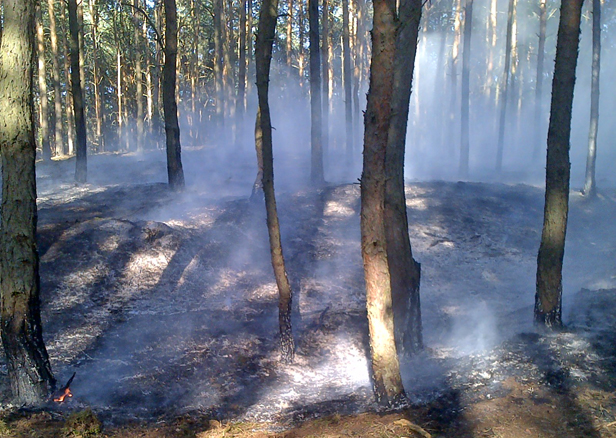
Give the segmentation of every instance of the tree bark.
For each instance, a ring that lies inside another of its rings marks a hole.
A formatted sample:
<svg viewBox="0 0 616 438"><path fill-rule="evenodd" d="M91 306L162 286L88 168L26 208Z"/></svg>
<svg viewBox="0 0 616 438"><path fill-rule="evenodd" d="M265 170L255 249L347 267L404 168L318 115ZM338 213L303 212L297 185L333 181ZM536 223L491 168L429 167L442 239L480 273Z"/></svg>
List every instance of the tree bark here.
<svg viewBox="0 0 616 438"><path fill-rule="evenodd" d="M451 143L451 153L453 153L457 139L454 128L457 124L457 105L458 91L457 87L458 81L458 69L460 38L460 33L461 22L460 18L461 0L455 0L454 13L454 32L449 69L450 81L449 85L451 90L449 106L449 118L447 126L447 137Z"/></svg>
<svg viewBox="0 0 616 438"><path fill-rule="evenodd" d="M497 148L496 169L499 173L502 169L503 154L505 135L505 125L507 121L506 115L507 111L509 85L511 73L512 44L513 36L513 21L517 0L509 0L507 27L505 53L505 63L503 77L503 82L500 100L500 113L498 137Z"/></svg>
<svg viewBox="0 0 616 438"><path fill-rule="evenodd" d="M370 82L365 115L365 122L363 172L361 180L361 242L366 288L366 297L370 339L370 345L374 391L376 400L383 405L393 405L405 399L402 383L394 333L394 316L392 308L392 295L390 274L388 262L385 224L386 174L385 162L392 111L392 102L394 83L394 62L396 43L396 7L395 0L374 0L374 22L372 34L372 45L373 49L370 73Z"/></svg>
<svg viewBox="0 0 616 438"><path fill-rule="evenodd" d="M237 123L236 147L239 149L243 145L244 119L246 111L246 58L247 18L246 14L247 2L246 0L241 0L239 38L239 55L238 78L236 105L236 117Z"/></svg>
<svg viewBox="0 0 616 438"><path fill-rule="evenodd" d="M139 0L134 0L133 18L135 47L134 54L135 54L134 59L135 68L134 72L135 76L136 92L136 107L137 111L136 116L136 121L137 133L136 140L137 151L142 151L144 144L144 119L143 90L143 85L142 64L143 60L141 52L145 47L142 43L141 38L140 19L138 10L139 6Z"/></svg>
<svg viewBox="0 0 616 438"><path fill-rule="evenodd" d="M322 119L322 142L324 159L326 162L329 145L329 122L330 100L330 88L329 83L330 79L329 75L330 61L330 46L331 42L330 35L330 30L329 5L328 0L323 0L322 5L322 36L321 40L322 56L322 100L323 104Z"/></svg>
<svg viewBox="0 0 616 438"><path fill-rule="evenodd" d="M255 143L257 151L261 151L263 159L263 177L262 182L265 198L267 221L271 252L272 264L279 292L279 327L281 339L281 361L285 363L293 362L295 347L292 333L291 318L292 290L287 275L282 249L274 187L273 159L272 146L272 131L268 98L270 69L278 9L278 0L263 0L261 7L255 50L258 100L259 106L257 117L255 133Z"/></svg>
<svg viewBox="0 0 616 438"><path fill-rule="evenodd" d="M385 166L386 175L385 220L388 265L390 273L396 345L398 356L411 355L423 349L422 325L420 303L420 264L414 260L408 231L408 223L404 185L404 161L410 100L422 8L422 0L402 0L399 7L399 22L394 63L394 78L391 108L391 120L388 133Z"/></svg>
<svg viewBox="0 0 616 438"><path fill-rule="evenodd" d="M49 138L49 118L48 103L47 86L45 62L45 55L44 32L42 19L41 6L38 2L36 8L36 21L37 43L38 71L39 98L40 104L40 133L42 154L44 161L50 161L52 154Z"/></svg>
<svg viewBox="0 0 616 438"><path fill-rule="evenodd" d="M318 0L308 0L309 8L309 30L310 52L310 93L311 115L311 180L314 185L321 186L324 182L323 157L322 130L322 110L321 87L321 59L320 55L319 38Z"/></svg>
<svg viewBox="0 0 616 438"><path fill-rule="evenodd" d="M75 124L76 138L76 163L75 180L80 183L85 183L87 180L87 159L86 126L84 112L83 92L81 82L80 54L79 39L80 28L78 20L76 0L68 0L69 23L70 35L69 41L70 51L70 63L71 67L70 71L72 95L73 99L73 111Z"/></svg>
<svg viewBox="0 0 616 438"><path fill-rule="evenodd" d="M550 328L562 327L562 271L568 213L568 202L570 178L570 167L569 156L572 108L579 41L582 0L562 0L561 7L552 90L550 118L547 143L546 185L543 228L538 257L534 319L536 324Z"/></svg>
<svg viewBox="0 0 616 438"><path fill-rule="evenodd" d="M596 189L595 170L599 113L600 77L601 36L601 0L593 0L592 4L593 12L592 41L593 39L592 61L591 100L590 120L587 161L586 165L585 184L583 190L583 194L589 198L596 197Z"/></svg>
<svg viewBox="0 0 616 438"><path fill-rule="evenodd" d="M223 71L223 64L224 60L223 49L223 39L222 35L223 31L223 23L222 19L223 7L223 0L213 0L214 37L214 78L215 86L216 108L216 124L220 134L224 126L224 94Z"/></svg>
<svg viewBox="0 0 616 438"><path fill-rule="evenodd" d="M75 130L75 121L73 109L72 94L72 89L69 85L71 81L70 69L71 65L70 61L70 53L71 49L70 42L70 25L69 20L66 15L66 10L65 3L68 7L68 2L63 1L61 4L61 13L60 15L61 21L65 26L62 40L64 53L69 55L64 57L64 74L66 87L64 111L65 111L66 129L66 135L65 154L72 156L75 152Z"/></svg>
<svg viewBox="0 0 616 438"><path fill-rule="evenodd" d="M35 6L38 2L31 0L4 0L3 36L0 48L0 110L3 122L0 126L0 143L2 159L2 212L0 232L0 249L1 335L7 362L8 375L13 396L17 405L35 405L44 403L55 388L55 383L43 339L39 303L40 282L39 273L39 259L36 244L36 232L37 218L35 164L36 148L34 130L33 78L35 53Z"/></svg>
<svg viewBox="0 0 616 438"><path fill-rule="evenodd" d="M351 166L353 159L353 138L352 95L352 79L350 45L350 35L349 4L349 0L342 0L343 27L342 31L343 49L343 80L344 88L345 110L345 129L346 136L345 143L347 166Z"/></svg>
<svg viewBox="0 0 616 438"><path fill-rule="evenodd" d="M165 60L163 70L163 101L166 137L166 144L168 179L169 184L173 191L181 191L185 185L181 156L180 131L177 113L176 90L177 36L177 12L175 0L164 0L165 16L165 49L164 47Z"/></svg>
<svg viewBox="0 0 616 438"><path fill-rule="evenodd" d="M464 12L464 39L462 69L461 98L461 143L459 169L459 174L462 179L468 178L469 172L469 162L470 140L469 135L470 123L469 119L470 105L470 64L471 46L472 26L473 0L467 0Z"/></svg>
<svg viewBox="0 0 616 438"><path fill-rule="evenodd" d="M292 54L293 22L293 0L287 0L287 12L286 35L286 53L287 75L290 79L292 70Z"/></svg>
<svg viewBox="0 0 616 438"><path fill-rule="evenodd" d="M535 109L534 126L535 132L534 139L533 158L539 158L540 145L543 143L542 133L544 124L542 122L542 94L544 67L545 45L547 21L546 0L540 0L539 17L539 34L538 45L537 68L536 77L535 100Z"/></svg>

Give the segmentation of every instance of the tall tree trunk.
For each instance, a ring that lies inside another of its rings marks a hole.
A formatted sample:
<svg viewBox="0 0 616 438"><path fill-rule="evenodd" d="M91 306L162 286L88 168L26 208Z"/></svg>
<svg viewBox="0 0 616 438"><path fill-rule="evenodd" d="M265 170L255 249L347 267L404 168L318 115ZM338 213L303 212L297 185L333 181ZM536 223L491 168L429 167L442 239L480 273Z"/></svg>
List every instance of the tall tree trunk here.
<svg viewBox="0 0 616 438"><path fill-rule="evenodd" d="M177 36L177 12L175 0L164 0L165 16L165 49L164 47L165 60L163 70L163 101L165 125L168 179L169 184L172 189L176 191L181 191L185 185L181 156L180 132L177 113L176 90Z"/></svg>
<svg viewBox="0 0 616 438"><path fill-rule="evenodd" d="M542 94L544 67L545 45L547 22L546 0L540 0L539 17L539 34L538 47L537 66L536 77L535 100L535 110L534 125L535 133L534 137L533 158L539 158L539 152L544 141L542 137L543 128L542 117Z"/></svg>
<svg viewBox="0 0 616 438"><path fill-rule="evenodd" d="M223 15L225 19L225 24L223 34L223 41L227 42L223 47L224 62L223 67L223 78L225 93L225 115L228 121L232 121L228 125L232 137L236 134L233 132L235 117L235 97L236 99L235 85L234 68L236 61L234 46L236 45L236 39L234 33L232 0L228 0L226 10Z"/></svg>
<svg viewBox="0 0 616 438"><path fill-rule="evenodd" d="M287 0L287 12L286 35L286 54L287 74L290 79L292 70L292 53L293 25L293 0Z"/></svg>
<svg viewBox="0 0 616 438"><path fill-rule="evenodd" d="M308 0L309 8L309 30L310 52L310 93L311 115L311 180L314 185L321 186L324 182L323 157L322 130L322 110L321 87L321 63L319 42L319 37L318 0Z"/></svg>
<svg viewBox="0 0 616 438"><path fill-rule="evenodd" d="M322 139L324 160L326 161L327 157L329 138L329 120L330 102L329 98L330 92L329 82L330 80L329 74L330 62L330 47L331 41L330 37L329 8L328 0L323 0L322 7L322 36L321 40L322 56L322 99L323 103L322 120Z"/></svg>
<svg viewBox="0 0 616 438"><path fill-rule="evenodd" d="M593 36L592 67L591 100L590 122L587 161L586 165L585 184L583 190L583 194L590 198L596 196L595 168L599 115L600 74L601 36L601 0L593 0L592 6L593 10L593 23L592 32Z"/></svg>
<svg viewBox="0 0 616 438"><path fill-rule="evenodd" d="M134 61L135 65L136 101L137 106L136 122L137 134L136 139L137 147L137 151L142 151L144 144L144 117L143 94L142 55L142 51L146 48L141 39L140 19L138 10L139 6L139 0L134 0L133 20L134 28L135 52Z"/></svg>
<svg viewBox="0 0 616 438"><path fill-rule="evenodd" d="M411 355L423 348L422 325L420 303L420 264L413 259L411 244L409 237L404 186L404 161L411 89L418 42L418 38L422 9L422 0L402 0L399 7L399 22L394 63L394 79L391 108L391 118L387 140L386 158L385 162L386 180L385 211L384 216L387 247L387 257L390 274L396 345L398 356Z"/></svg>
<svg viewBox="0 0 616 438"><path fill-rule="evenodd" d="M45 56L44 33L41 9L41 5L37 1L36 8L36 21L37 43L38 71L39 98L40 104L40 131L42 154L44 161L50 161L52 154L49 138L49 120L48 103L47 86L45 62Z"/></svg>
<svg viewBox="0 0 616 438"><path fill-rule="evenodd" d="M387 176L385 162L392 109L391 105L394 85L394 64L396 41L396 0L373 0L374 22L372 33L372 56L370 74L370 81L365 118L363 169L361 181L361 242L366 288L366 301L369 327L373 382L375 396L378 402L385 405L395 404L405 399L395 341L391 283L387 252L385 221L385 205Z"/></svg>
<svg viewBox="0 0 616 438"><path fill-rule="evenodd" d="M464 12L464 41L462 67L461 100L461 143L459 169L459 174L462 179L468 178L469 170L469 158L470 142L469 135L470 123L469 119L470 105L470 63L471 47L472 25L473 0L467 0Z"/></svg>
<svg viewBox="0 0 616 438"><path fill-rule="evenodd" d="M103 115L102 100L101 96L102 92L100 85L101 81L100 64L98 57L98 35L99 15L98 8L96 4L96 0L90 0L89 3L90 15L92 19L91 31L92 47L92 58L93 67L92 72L93 78L93 90L95 109L95 138L96 150L100 152L104 151L104 143L102 133Z"/></svg>
<svg viewBox="0 0 616 438"><path fill-rule="evenodd" d="M239 150L243 144L244 120L246 109L246 58L247 18L246 14L247 0L241 0L239 36L239 54L238 77L238 81L236 103L236 125L237 123L236 146Z"/></svg>
<svg viewBox="0 0 616 438"><path fill-rule="evenodd" d="M496 169L499 173L502 169L503 154L505 137L505 127L507 120L506 116L507 110L509 86L511 73L512 45L514 16L517 0L509 0L507 27L505 54L505 61L503 77L503 83L500 98L500 113L498 137L497 148Z"/></svg>
<svg viewBox="0 0 616 438"><path fill-rule="evenodd" d="M546 183L543 230L538 254L536 292L534 318L536 324L550 328L559 328L562 324L562 271L568 213L568 203L570 180L570 166L569 155L572 109L579 42L581 11L583 0L562 0L558 33L552 92L550 116L547 145Z"/></svg>
<svg viewBox="0 0 616 438"><path fill-rule="evenodd" d="M36 148L34 130L33 78L35 53L35 6L38 2L31 0L4 0L3 17L3 36L0 47L0 112L4 120L0 127L0 144L2 159L2 213L0 231L0 282L1 304L0 326L11 389L17 405L36 405L44 403L55 388L55 383L43 339L39 303L40 281L36 234L37 219L35 162Z"/></svg>
<svg viewBox="0 0 616 438"><path fill-rule="evenodd" d="M282 249L274 187L272 140L272 131L268 98L270 69L273 43L275 36L276 23L278 12L278 0L263 0L261 6L255 52L258 100L259 106L256 123L255 136L255 143L257 151L261 151L263 159L263 177L262 182L265 198L267 221L273 268L279 292L279 327L281 339L281 361L285 363L293 362L295 347L292 333L291 318L292 290L287 275Z"/></svg>
<svg viewBox="0 0 616 438"><path fill-rule="evenodd" d="M343 26L342 32L343 48L343 74L345 113L345 120L346 134L345 145L347 166L351 166L353 159L353 138L352 95L352 74L351 65L350 40L349 0L342 0Z"/></svg>
<svg viewBox="0 0 616 438"><path fill-rule="evenodd" d="M299 10L298 13L298 64L299 84L301 88L304 86L305 67L305 52L304 48L305 34L304 28L305 15L304 6L305 0L297 0Z"/></svg>
<svg viewBox="0 0 616 438"><path fill-rule="evenodd" d="M456 144L457 136L454 129L457 124L457 108L458 90L457 86L458 82L458 68L461 26L460 13L461 15L461 0L455 0L454 11L454 32L449 69L450 81L449 85L451 90L449 106L449 114L447 128L447 138L451 143L452 151L451 149L452 154Z"/></svg>
<svg viewBox="0 0 616 438"><path fill-rule="evenodd" d="M224 126L224 94L223 71L223 64L224 60L223 49L223 22L222 18L223 10L223 0L213 0L214 36L214 74L216 105L216 122L219 136Z"/></svg>
<svg viewBox="0 0 616 438"><path fill-rule="evenodd" d="M72 95L71 97L72 90L68 84L71 84L70 67L70 56L64 56L64 72L66 88L64 109L66 121L66 138L65 153L72 156L75 152L74 148L75 136L74 128L75 126L75 121L73 109ZM65 3L64 0L61 4L61 20L65 25L63 38L62 38L64 53L69 54L71 49L70 46L70 28L69 20L67 20Z"/></svg>
<svg viewBox="0 0 616 438"><path fill-rule="evenodd" d="M50 36L52 56L52 74L54 93L54 108L52 114L52 120L55 156L59 156L64 155L64 150L62 114L62 96L60 73L60 59L58 45L58 37L55 12L55 0L48 0L48 8L50 28Z"/></svg>
<svg viewBox="0 0 616 438"><path fill-rule="evenodd" d="M71 86L73 101L73 110L76 134L76 163L75 180L80 183L85 183L87 180L87 159L86 126L84 112L84 108L83 93L81 83L80 52L79 41L80 28L78 19L77 6L76 0L68 0L69 24L70 33L69 44L70 48L71 80Z"/></svg>
<svg viewBox="0 0 616 438"><path fill-rule="evenodd" d="M494 53L496 44L497 22L497 0L490 0L490 11L488 19L486 21L486 40L488 52L488 56L486 78L486 85L488 97L488 100L491 101L493 90Z"/></svg>

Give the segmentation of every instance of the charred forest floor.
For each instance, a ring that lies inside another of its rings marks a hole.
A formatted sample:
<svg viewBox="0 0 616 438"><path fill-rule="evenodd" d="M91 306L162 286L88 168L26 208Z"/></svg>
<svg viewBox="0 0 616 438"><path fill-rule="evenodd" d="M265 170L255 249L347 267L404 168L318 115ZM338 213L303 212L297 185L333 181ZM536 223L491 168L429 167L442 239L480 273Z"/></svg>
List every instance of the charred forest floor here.
<svg viewBox="0 0 616 438"><path fill-rule="evenodd" d="M412 404L396 412L381 412L374 402L369 378L368 341L359 235L359 185L334 183L316 191L282 175L276 183L285 257L294 292L294 334L298 350L296 363L284 366L277 361L277 292L272 272L262 199L248 200L253 174L252 165L225 167L207 150L185 151L188 187L183 194L172 193L163 182L166 169L163 154L92 156L89 161L90 183L79 187L72 182L72 160L38 165L39 213L43 329L53 368L60 386L76 371L72 398L31 411L11 404L5 364L0 364L0 437L100 436L131 437L437 437L616 437L616 190L604 187L591 203L572 190L564 275L564 331L540 334L532 326L535 269L543 212L543 190L533 185L444 181L408 182L406 189L411 241L416 259L422 264L422 308L426 349L420 356L402 361L404 383Z"/></svg>

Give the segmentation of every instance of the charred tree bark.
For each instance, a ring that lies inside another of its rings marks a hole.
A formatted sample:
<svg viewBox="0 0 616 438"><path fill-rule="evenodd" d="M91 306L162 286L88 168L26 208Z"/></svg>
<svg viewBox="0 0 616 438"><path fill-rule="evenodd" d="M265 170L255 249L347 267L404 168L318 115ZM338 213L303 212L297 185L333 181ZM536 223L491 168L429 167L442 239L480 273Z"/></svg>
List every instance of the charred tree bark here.
<svg viewBox="0 0 616 438"><path fill-rule="evenodd" d="M255 143L257 151L261 150L263 161L263 175L262 182L265 199L268 231L269 235L272 263L279 292L279 327L281 339L281 361L285 363L293 362L295 349L291 323L292 290L288 279L283 255L274 188L273 158L272 145L272 131L268 98L270 69L278 9L278 0L263 0L261 7L255 50L255 56L257 79L258 102L259 106L255 132Z"/></svg>
<svg viewBox="0 0 616 438"><path fill-rule="evenodd" d="M11 390L17 404L36 405L46 401L55 388L55 380L52 374L47 352L43 341L39 303L40 282L39 273L39 260L36 243L37 208L36 201L34 114L33 90L35 19L35 6L38 2L31 0L4 0L3 36L0 48L0 112L4 121L0 126L0 143L2 159L2 213L0 233L0 251L1 335L5 353Z"/></svg>
<svg viewBox="0 0 616 438"><path fill-rule="evenodd" d="M420 303L420 264L414 260L409 236L404 185L404 161L410 99L422 7L422 0L401 0L399 8L399 22L394 63L394 80L391 107L391 118L387 140L385 167L386 177L385 211L384 215L387 247L387 257L390 274L396 345L398 356L411 355L423 348L422 325Z"/></svg>
<svg viewBox="0 0 616 438"><path fill-rule="evenodd" d="M535 96L535 111L534 124L535 132L534 139L533 158L538 158L539 156L540 147L543 142L541 135L543 130L542 115L542 94L544 67L545 45L547 22L546 0L540 0L539 19L539 32L538 49Z"/></svg>
<svg viewBox="0 0 616 438"><path fill-rule="evenodd" d="M592 62L591 99L590 124L589 133L587 161L586 165L585 184L582 193L590 199L596 196L595 166L596 160L597 138L598 133L599 111L600 76L601 36L601 0L593 0L593 18L592 37L593 41Z"/></svg>
<svg viewBox="0 0 616 438"><path fill-rule="evenodd" d="M561 7L552 90L550 118L547 143L546 185L543 228L541 242L538 255L534 319L536 324L550 328L562 327L562 271L568 213L568 203L570 180L570 167L569 156L572 108L579 41L582 0L562 0Z"/></svg>
<svg viewBox="0 0 616 438"><path fill-rule="evenodd" d="M464 179L468 177L469 171L469 162L470 140L469 136L470 88L470 64L471 46L472 26L473 0L467 0L464 12L464 38L462 69L461 98L461 144L459 170L460 177Z"/></svg>
<svg viewBox="0 0 616 438"><path fill-rule="evenodd" d="M349 0L342 0L343 26L342 32L343 46L343 82L344 86L346 141L346 154L347 166L351 166L353 159L353 138L352 95L352 79L350 45L350 31L349 8Z"/></svg>
<svg viewBox="0 0 616 438"><path fill-rule="evenodd" d="M310 93L311 115L311 180L314 185L321 186L324 182L323 157L322 130L322 110L321 87L321 59L320 55L319 38L318 0L308 0L309 18L310 63Z"/></svg>
<svg viewBox="0 0 616 438"><path fill-rule="evenodd" d="M44 31L42 19L41 6L38 2L36 8L36 21L37 43L38 71L39 98L40 102L40 131L42 155L45 161L50 161L52 154L49 138L49 118L45 59Z"/></svg>
<svg viewBox="0 0 616 438"><path fill-rule="evenodd" d="M165 45L164 49L165 59L163 69L163 101L165 125L168 180L170 187L176 191L180 191L184 188L185 183L181 157L180 130L178 121L176 95L177 31L177 12L175 0L164 0L165 16Z"/></svg>
<svg viewBox="0 0 616 438"><path fill-rule="evenodd" d="M366 288L366 297L370 339L370 345L374 391L376 400L383 405L392 405L405 400L395 340L391 283L387 252L385 216L386 183L387 179L385 162L392 111L392 102L394 83L394 65L397 25L395 0L374 0L374 22L372 34L372 45L373 49L370 72L370 80L365 120L363 171L361 181L361 242Z"/></svg>
<svg viewBox="0 0 616 438"><path fill-rule="evenodd" d="M73 111L75 124L76 140L76 163L75 180L80 183L85 183L87 180L87 155L86 132L86 125L84 111L84 104L81 80L80 55L79 38L80 29L77 12L77 4L76 0L68 0L69 25L70 33L69 43L70 49L70 61L71 69L70 73L73 102Z"/></svg>
<svg viewBox="0 0 616 438"><path fill-rule="evenodd" d="M508 91L511 73L511 66L513 31L513 23L514 13L516 6L516 0L509 0L507 27L505 54L505 63L503 77L503 82L500 100L500 113L496 163L496 169L499 173L502 169L503 154L505 135L506 113L508 101Z"/></svg>

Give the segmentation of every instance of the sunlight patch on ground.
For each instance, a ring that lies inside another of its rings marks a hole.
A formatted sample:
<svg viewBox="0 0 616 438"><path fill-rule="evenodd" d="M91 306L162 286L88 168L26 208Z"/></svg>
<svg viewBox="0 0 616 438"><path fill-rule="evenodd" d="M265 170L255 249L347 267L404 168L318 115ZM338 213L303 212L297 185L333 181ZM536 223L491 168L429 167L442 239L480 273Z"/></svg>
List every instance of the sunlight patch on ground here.
<svg viewBox="0 0 616 438"><path fill-rule="evenodd" d="M411 209L423 211L428 209L428 206L425 198L413 197L406 200L406 204L407 208L411 208Z"/></svg>
<svg viewBox="0 0 616 438"><path fill-rule="evenodd" d="M354 209L350 206L343 202L333 200L329 200L326 204L324 210L324 215L330 217L346 217L354 215L355 213Z"/></svg>
<svg viewBox="0 0 616 438"><path fill-rule="evenodd" d="M92 266L86 267L78 271L69 273L55 291L56 297L50 302L49 309L53 312L59 312L76 306L82 304L88 300L91 292L90 287L109 273L106 265L102 263L96 263Z"/></svg>

